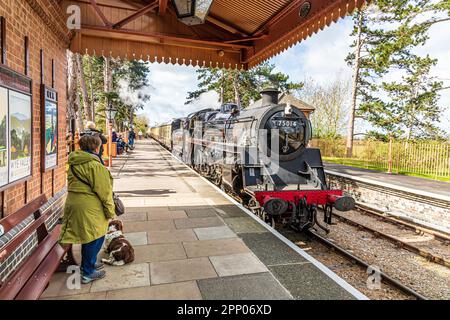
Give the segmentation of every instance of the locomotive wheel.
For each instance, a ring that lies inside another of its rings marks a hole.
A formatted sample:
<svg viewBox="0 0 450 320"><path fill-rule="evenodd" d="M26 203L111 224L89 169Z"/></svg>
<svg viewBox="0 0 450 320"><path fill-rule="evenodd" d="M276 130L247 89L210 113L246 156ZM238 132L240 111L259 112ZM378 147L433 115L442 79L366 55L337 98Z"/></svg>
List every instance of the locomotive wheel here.
<svg viewBox="0 0 450 320"><path fill-rule="evenodd" d="M274 229L276 228L276 222L274 217L269 215L264 212L264 209L260 209L262 210L262 217L261 217L263 221Z"/></svg>

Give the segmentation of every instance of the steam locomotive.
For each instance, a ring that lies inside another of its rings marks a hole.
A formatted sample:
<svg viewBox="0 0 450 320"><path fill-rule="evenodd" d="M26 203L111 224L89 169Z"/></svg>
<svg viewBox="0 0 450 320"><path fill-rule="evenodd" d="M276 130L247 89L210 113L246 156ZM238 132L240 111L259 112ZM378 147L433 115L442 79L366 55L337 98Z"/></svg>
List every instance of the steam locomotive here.
<svg viewBox="0 0 450 320"><path fill-rule="evenodd" d="M176 156L240 201L262 219L274 227L278 224L287 225L299 231L304 231L316 225L328 232L328 227L317 220L318 207L324 210L324 224L332 224L332 212L334 208L340 211L349 211L355 207L355 199L343 195L342 190L330 190L327 185L320 150L308 147L312 134L312 124L301 110L288 104L279 104L279 90L269 88L261 92L262 99L243 110L236 104L223 104L219 110L207 109L191 114L187 118L176 119L172 123L151 128L151 136L168 149Z"/></svg>

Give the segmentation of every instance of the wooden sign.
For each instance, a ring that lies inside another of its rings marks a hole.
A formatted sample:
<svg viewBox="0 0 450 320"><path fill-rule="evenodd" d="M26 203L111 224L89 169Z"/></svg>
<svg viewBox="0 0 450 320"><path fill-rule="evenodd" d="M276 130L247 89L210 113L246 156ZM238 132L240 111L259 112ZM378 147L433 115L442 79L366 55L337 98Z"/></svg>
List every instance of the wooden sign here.
<svg viewBox="0 0 450 320"><path fill-rule="evenodd" d="M26 76L20 74L10 69L5 66L0 66L0 85L7 88L18 91L25 94L31 95L32 91L32 80Z"/></svg>

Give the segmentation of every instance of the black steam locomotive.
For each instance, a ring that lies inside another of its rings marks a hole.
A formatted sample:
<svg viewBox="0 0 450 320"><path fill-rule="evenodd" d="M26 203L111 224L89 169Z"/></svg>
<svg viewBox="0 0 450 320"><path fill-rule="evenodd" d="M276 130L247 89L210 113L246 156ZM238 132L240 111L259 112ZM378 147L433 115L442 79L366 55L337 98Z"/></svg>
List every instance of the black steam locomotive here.
<svg viewBox="0 0 450 320"><path fill-rule="evenodd" d="M288 104L278 104L279 91L275 89L268 89L261 92L263 99L243 110L234 104L223 104L220 110L206 109L195 113L166 125L151 128L152 137L166 147L175 155L191 166L198 172L237 198L262 219L273 226L278 223L289 225L299 231L306 230L316 225L326 230L329 230L317 220L317 210L320 206L324 211L324 223L331 224L332 210L348 211L354 208L355 202L353 198L344 196L342 190L328 190L320 150L308 147L312 134L311 123L301 110Z"/></svg>

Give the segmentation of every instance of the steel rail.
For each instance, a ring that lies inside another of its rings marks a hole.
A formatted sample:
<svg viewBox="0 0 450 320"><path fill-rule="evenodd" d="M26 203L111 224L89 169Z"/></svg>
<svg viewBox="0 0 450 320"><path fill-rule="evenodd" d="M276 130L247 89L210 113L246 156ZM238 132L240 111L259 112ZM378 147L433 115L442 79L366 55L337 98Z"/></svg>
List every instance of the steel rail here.
<svg viewBox="0 0 450 320"><path fill-rule="evenodd" d="M346 257L360 265L368 269L371 265L362 260L341 247L335 244L324 237L314 231L310 230L307 233L325 245L332 248L338 252L342 255ZM384 273L380 271L380 276L385 282L390 284L404 292L408 294L413 296L419 300L429 300L419 293L408 287Z"/></svg>
<svg viewBox="0 0 450 320"><path fill-rule="evenodd" d="M370 232L377 236L387 239L389 241L394 243L407 250L425 258L430 261L450 268L450 262L444 258L425 250L419 248L404 241L400 239L368 226L350 219L342 215L333 212L333 216L342 221L348 224L353 226Z"/></svg>
<svg viewBox="0 0 450 320"><path fill-rule="evenodd" d="M370 208L358 202L356 207L358 211L360 211L365 214L371 215L378 218L382 219L391 223L403 226L415 231L425 233L432 235L437 239L445 243L450 242L450 236L441 232L437 231L417 225L389 215L381 210L373 209L375 208Z"/></svg>

